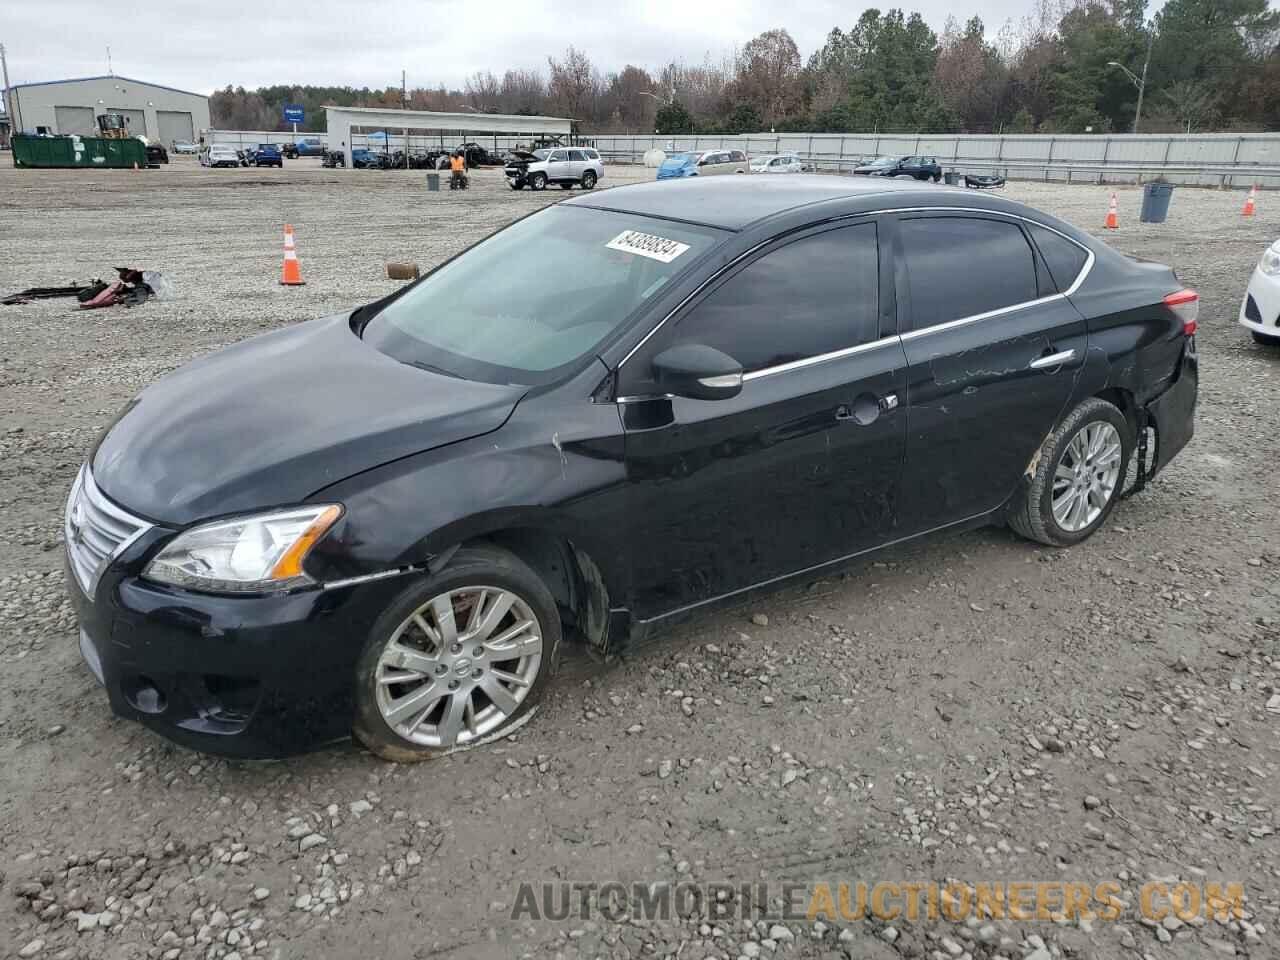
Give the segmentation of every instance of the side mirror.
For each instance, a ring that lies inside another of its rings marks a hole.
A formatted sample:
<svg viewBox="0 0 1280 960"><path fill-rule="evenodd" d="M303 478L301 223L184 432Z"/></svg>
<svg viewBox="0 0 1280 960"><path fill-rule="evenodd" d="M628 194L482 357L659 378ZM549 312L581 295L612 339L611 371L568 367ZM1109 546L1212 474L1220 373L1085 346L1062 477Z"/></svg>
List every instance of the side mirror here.
<svg viewBox="0 0 1280 960"><path fill-rule="evenodd" d="M655 379L660 388L675 396L704 400L719 400L734 397L742 391L743 371L740 363L722 352L702 344L680 344L663 351L652 362Z"/></svg>

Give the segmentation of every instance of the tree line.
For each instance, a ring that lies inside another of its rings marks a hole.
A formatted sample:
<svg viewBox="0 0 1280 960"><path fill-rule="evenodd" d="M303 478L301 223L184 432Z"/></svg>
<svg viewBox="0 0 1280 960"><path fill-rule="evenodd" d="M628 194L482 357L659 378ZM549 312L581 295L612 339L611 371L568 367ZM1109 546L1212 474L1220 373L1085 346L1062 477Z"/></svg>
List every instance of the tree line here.
<svg viewBox="0 0 1280 960"><path fill-rule="evenodd" d="M274 86L251 91L229 86L211 96L212 121L217 128L285 130L281 109L286 102L304 105L307 131L324 129L323 105L405 107L409 109L570 117L583 133L737 133L765 131L925 133L1103 133L1131 131L1142 85L1142 132L1226 130L1280 130L1280 13L1269 10L1267 0L1170 0L1151 21L1145 18L1146 0L1038 0L1034 10L1018 22L1005 24L992 38L977 16L962 24L951 17L939 35L916 13L868 8L849 29L833 28L822 46L805 59L786 29L769 29L728 54L696 64L673 62L654 68L628 64L615 71L601 71L586 52L571 46L542 70L479 71L468 77L461 89Z"/></svg>

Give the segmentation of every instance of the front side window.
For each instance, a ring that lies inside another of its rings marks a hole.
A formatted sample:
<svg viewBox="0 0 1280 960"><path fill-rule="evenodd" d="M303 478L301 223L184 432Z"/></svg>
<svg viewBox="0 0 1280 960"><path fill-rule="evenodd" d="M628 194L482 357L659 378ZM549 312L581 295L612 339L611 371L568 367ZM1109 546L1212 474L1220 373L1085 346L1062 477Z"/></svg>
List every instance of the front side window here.
<svg viewBox="0 0 1280 960"><path fill-rule="evenodd" d="M564 162L567 158L567 151L558 150L551 153L549 159L553 162Z"/></svg>
<svg viewBox="0 0 1280 960"><path fill-rule="evenodd" d="M721 231L630 214L571 206L554 206L516 222L431 273L370 319L361 334L372 346L402 362L466 379L498 383L538 384L552 382L627 323L666 286L729 235Z"/></svg>
<svg viewBox="0 0 1280 960"><path fill-rule="evenodd" d="M907 270L913 329L919 329L1032 301L1038 298L1036 270L1032 251L1019 225L1008 221L959 217L905 218L900 224L902 249Z"/></svg>
<svg viewBox="0 0 1280 960"><path fill-rule="evenodd" d="M830 230L790 242L763 255L719 285L678 321L664 347L682 343L697 343L713 347L736 359L747 373L845 349L878 338L879 266L876 226L870 222Z"/></svg>

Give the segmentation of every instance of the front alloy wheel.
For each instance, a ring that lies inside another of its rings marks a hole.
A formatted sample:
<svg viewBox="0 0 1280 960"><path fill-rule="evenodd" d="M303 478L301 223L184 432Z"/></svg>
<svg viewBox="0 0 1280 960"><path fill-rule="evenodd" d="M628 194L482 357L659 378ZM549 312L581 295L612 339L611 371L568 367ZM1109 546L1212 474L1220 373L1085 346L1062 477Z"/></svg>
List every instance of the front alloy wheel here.
<svg viewBox="0 0 1280 960"><path fill-rule="evenodd" d="M357 712L354 732L371 750L384 758L401 762L426 759L502 735L533 707L554 670L561 629L554 599L541 579L515 556L494 546L461 548L444 570L410 587L378 619L357 667Z"/></svg>
<svg viewBox="0 0 1280 960"><path fill-rule="evenodd" d="M530 188L535 191L540 191L546 188L547 182L547 177L545 173L537 172L529 179Z"/></svg>
<svg viewBox="0 0 1280 960"><path fill-rule="evenodd" d="M538 623L527 603L511 592L492 585L443 592L427 601L402 622L385 647L377 663L376 696L381 717L401 738L423 746L441 748L465 744L497 730L515 714L538 676L543 642Z"/></svg>

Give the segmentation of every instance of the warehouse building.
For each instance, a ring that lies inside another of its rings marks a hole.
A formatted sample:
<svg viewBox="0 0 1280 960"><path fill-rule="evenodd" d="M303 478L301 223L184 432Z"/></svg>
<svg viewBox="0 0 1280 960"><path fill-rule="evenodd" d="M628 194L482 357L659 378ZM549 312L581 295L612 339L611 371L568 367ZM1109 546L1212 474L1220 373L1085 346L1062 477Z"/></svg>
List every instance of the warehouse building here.
<svg viewBox="0 0 1280 960"><path fill-rule="evenodd" d="M146 136L167 146L175 141L194 142L210 125L209 101L207 96L118 76L104 76L17 85L13 86L10 109L15 132L92 136L98 134L97 115L118 112L128 118L129 134Z"/></svg>

